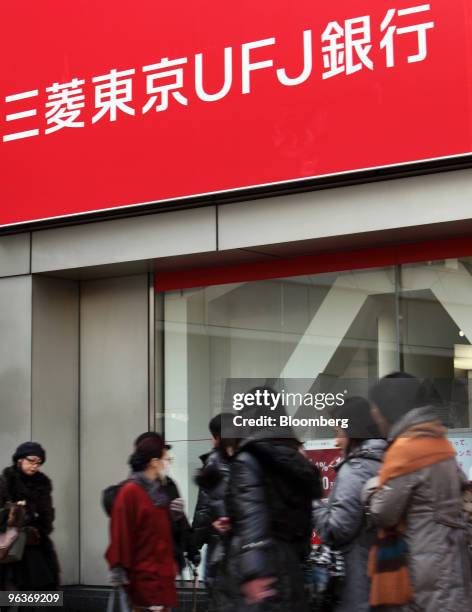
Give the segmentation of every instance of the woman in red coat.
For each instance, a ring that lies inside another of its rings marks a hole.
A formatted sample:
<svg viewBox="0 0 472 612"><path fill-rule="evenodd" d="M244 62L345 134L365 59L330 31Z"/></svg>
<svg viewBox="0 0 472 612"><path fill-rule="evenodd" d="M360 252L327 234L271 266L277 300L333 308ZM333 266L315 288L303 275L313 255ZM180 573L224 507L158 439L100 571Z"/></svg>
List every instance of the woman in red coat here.
<svg viewBox="0 0 472 612"><path fill-rule="evenodd" d="M133 472L131 477L120 489L114 502L111 517L111 542L106 554L107 560L111 568L112 584L125 586L130 600L135 610L161 610L165 612L177 604L175 584L176 569L174 557L171 522L167 496L162 490L161 483L166 477L169 460L167 450L162 439L156 437L144 439L129 460Z"/></svg>

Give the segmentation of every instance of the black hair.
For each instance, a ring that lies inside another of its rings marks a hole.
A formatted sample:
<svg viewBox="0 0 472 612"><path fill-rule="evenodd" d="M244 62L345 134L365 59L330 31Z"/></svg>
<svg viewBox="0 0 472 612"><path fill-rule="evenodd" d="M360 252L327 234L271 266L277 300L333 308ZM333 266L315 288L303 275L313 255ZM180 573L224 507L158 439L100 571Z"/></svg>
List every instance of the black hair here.
<svg viewBox="0 0 472 612"><path fill-rule="evenodd" d="M421 382L414 376L405 372L398 371L390 374L384 377L369 390L369 398L372 403L376 405L382 415L387 421L391 425L401 418L407 413L421 404Z"/></svg>
<svg viewBox="0 0 472 612"><path fill-rule="evenodd" d="M221 439L222 425L222 415L218 414L211 419L208 426L211 434L215 439Z"/></svg>
<svg viewBox="0 0 472 612"><path fill-rule="evenodd" d="M367 399L359 396L353 396L347 398L343 405L335 407L331 412L332 416L339 419L348 419L347 428L340 428L349 440L346 450L346 456L354 451L367 439L380 439L383 437L377 425L372 417L370 405Z"/></svg>
<svg viewBox="0 0 472 612"><path fill-rule="evenodd" d="M155 458L160 459L163 455L167 447L164 443L162 436L158 435L142 437L136 446L134 453L129 457L129 464L133 472L142 471L147 467L151 460Z"/></svg>
<svg viewBox="0 0 472 612"><path fill-rule="evenodd" d="M147 439L163 440L161 439L163 439L162 435L156 432L150 431L146 431L148 432L144 432L138 436L134 442L134 446L136 447L143 441ZM164 449L165 447L168 451L169 450L173 447L172 446L168 444L164 444Z"/></svg>

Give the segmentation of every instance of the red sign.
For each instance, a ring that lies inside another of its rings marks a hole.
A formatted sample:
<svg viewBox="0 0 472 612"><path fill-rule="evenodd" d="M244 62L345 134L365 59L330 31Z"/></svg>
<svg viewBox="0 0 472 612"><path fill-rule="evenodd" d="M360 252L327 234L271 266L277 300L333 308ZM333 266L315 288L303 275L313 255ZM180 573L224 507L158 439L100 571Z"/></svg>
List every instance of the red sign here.
<svg viewBox="0 0 472 612"><path fill-rule="evenodd" d="M3 0L2 7L0 127L1 201L0 226L290 181L470 153L472 149L472 7L469 0L341 0L329 2L274 0L267 2L240 1L234 4L209 0L189 2L86 0L76 4L57 0Z"/></svg>
<svg viewBox="0 0 472 612"><path fill-rule="evenodd" d="M341 459L342 455L341 451L337 448L321 448L317 449L310 449L305 451L308 459L319 468L324 497L328 497L333 487L336 476L336 472L334 468Z"/></svg>

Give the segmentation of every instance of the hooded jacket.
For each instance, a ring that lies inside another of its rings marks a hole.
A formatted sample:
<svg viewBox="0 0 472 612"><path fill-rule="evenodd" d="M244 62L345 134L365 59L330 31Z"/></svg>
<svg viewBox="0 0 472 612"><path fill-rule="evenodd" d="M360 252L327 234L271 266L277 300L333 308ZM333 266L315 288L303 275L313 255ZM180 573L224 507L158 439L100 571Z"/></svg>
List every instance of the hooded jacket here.
<svg viewBox="0 0 472 612"><path fill-rule="evenodd" d="M369 497L370 513L378 526L386 529L394 527L403 522L405 526L405 539L407 547L408 566L413 592L413 602L408 605L391 609L409 611L419 609L425 612L456 612L460 610L472 611L471 569L466 542L466 526L463 513L463 490L466 484L465 477L454 459L447 459L441 462L389 480ZM392 429L389 436L395 440L406 433L413 426L438 420L432 408L423 407L409 411Z"/></svg>
<svg viewBox="0 0 472 612"><path fill-rule="evenodd" d="M304 592L302 564L310 551L311 531L311 507L313 499L321 497L321 484L318 470L300 452L292 440L273 440L254 437L243 442L238 448L232 462L227 503L232 528L230 550L231 570L235 583L235 597L240 597L241 584L257 578L275 577L276 596L262 607L249 607L256 612L260 609L273 611L290 610L305 611L307 605Z"/></svg>
<svg viewBox="0 0 472 612"><path fill-rule="evenodd" d="M367 574L368 552L376 537L376 529L367 520L361 497L364 484L379 472L382 460L387 444L383 439L367 439L335 467L337 474L332 492L326 502L314 502L313 507L314 527L324 543L342 552L345 560L346 573L339 605L335 612L369 612L369 580Z"/></svg>

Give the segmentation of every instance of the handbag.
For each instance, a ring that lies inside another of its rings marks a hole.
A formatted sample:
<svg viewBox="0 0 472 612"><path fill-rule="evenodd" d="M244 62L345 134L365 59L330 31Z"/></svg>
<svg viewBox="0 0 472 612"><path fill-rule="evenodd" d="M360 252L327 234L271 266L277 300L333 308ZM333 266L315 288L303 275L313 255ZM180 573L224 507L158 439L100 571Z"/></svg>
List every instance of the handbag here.
<svg viewBox="0 0 472 612"><path fill-rule="evenodd" d="M22 559L27 538L26 533L21 527L24 521L25 515L25 502L15 502L17 503L8 502L5 507L5 510L8 510L8 518L6 531L0 534L0 563L3 564L17 562Z"/></svg>
<svg viewBox="0 0 472 612"><path fill-rule="evenodd" d="M7 555L9 550L18 536L19 530L15 527L8 527L4 533L0 533L0 562L3 562L3 560Z"/></svg>
<svg viewBox="0 0 472 612"><path fill-rule="evenodd" d="M344 558L341 552L323 544L313 546L307 565L306 580L310 596L312 609L322 612L329 612L334 609L340 600L345 574L345 565Z"/></svg>
<svg viewBox="0 0 472 612"><path fill-rule="evenodd" d="M27 534L24 530L20 530L11 545L8 549L6 555L0 562L4 564L18 562L22 560L26 543L27 538Z"/></svg>
<svg viewBox="0 0 472 612"><path fill-rule="evenodd" d="M123 587L119 587L117 588L113 588L108 599L107 608L107 612L132 612L129 604L127 595Z"/></svg>

